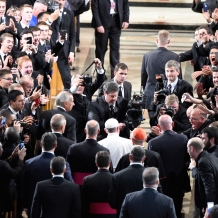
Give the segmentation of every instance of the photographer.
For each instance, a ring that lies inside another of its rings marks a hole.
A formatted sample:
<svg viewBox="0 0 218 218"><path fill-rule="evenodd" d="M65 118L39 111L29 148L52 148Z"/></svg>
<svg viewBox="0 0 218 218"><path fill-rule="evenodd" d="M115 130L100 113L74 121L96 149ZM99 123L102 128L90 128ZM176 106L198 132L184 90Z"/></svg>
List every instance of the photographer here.
<svg viewBox="0 0 218 218"><path fill-rule="evenodd" d="M159 127L157 126L159 117L164 114L167 114L172 117L173 123L173 131L177 132L181 132L186 130L190 128L192 126L191 125L186 114L186 109L181 105L179 103L178 97L174 94L167 96L165 100L165 104L158 105L156 114L155 116L151 118L150 124L151 126L151 134L149 134L148 139L148 140L161 134ZM159 114L158 112L159 109Z"/></svg>
<svg viewBox="0 0 218 218"><path fill-rule="evenodd" d="M180 73L180 63L176 61L172 60L169 60L165 65L165 73L167 80L163 80L160 76L157 80L158 82L156 83L154 97L153 106L154 104L154 110L156 110L156 106L161 103L163 103L166 96L170 94L175 94L178 98L180 103L181 103L182 95L186 92L193 96L193 87L186 81L178 78L178 77ZM190 106L190 103L182 103L181 105L187 108Z"/></svg>
<svg viewBox="0 0 218 218"><path fill-rule="evenodd" d="M101 86L104 81L105 77L105 71L100 60L97 58L95 58L94 61L96 69L97 74L96 78L94 82L91 81L92 78L88 79L88 83L90 84L86 84L86 75L80 76L81 75L76 75L71 78L71 86L70 91L72 94L76 94L78 92L84 94L88 99L90 103L92 98L92 97L96 90Z"/></svg>

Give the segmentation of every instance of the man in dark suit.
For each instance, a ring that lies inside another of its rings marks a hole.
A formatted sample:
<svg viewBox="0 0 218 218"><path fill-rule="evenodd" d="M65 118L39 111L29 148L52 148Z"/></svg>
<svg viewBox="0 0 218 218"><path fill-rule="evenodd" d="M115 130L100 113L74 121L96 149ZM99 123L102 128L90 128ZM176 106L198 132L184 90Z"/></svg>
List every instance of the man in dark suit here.
<svg viewBox="0 0 218 218"><path fill-rule="evenodd" d="M82 141L84 142L77 143L71 146L68 151L66 159L68 163L69 162L72 174L74 180L76 184L82 185L83 181L83 178L88 175L95 173L97 171L97 167L95 163L95 156L97 152L101 151L105 151L109 152L109 150L97 143L97 136L100 131L98 122L94 120L91 120L87 122L85 130L86 136L86 140ZM111 165L110 171L113 172L113 168Z"/></svg>
<svg viewBox="0 0 218 218"><path fill-rule="evenodd" d="M119 87L119 90L118 95L121 97L125 98L129 101L131 100L132 86L132 84L130 82L126 81L126 79L128 72L128 68L126 64L124 63L119 63L115 66L114 71L114 78L109 81L113 81L117 83ZM104 93L104 92L103 88L104 84L102 84L98 91L98 97L101 97Z"/></svg>
<svg viewBox="0 0 218 218"><path fill-rule="evenodd" d="M58 56L57 64L62 78L63 86L64 84L64 89L69 89L70 87L71 76L70 69L70 64L73 63L74 59L75 39L74 17L74 15L73 11L67 10L69 9L64 8L65 2L65 0L60 1L58 0L57 1L59 4L60 15L59 18L54 21L51 25L52 29L53 27L52 39L55 43L59 38L59 33L63 30L65 30L67 34L67 40L64 41L64 45Z"/></svg>
<svg viewBox="0 0 218 218"><path fill-rule="evenodd" d="M201 109L197 108L194 108L191 113L189 118L191 125L191 127L182 133L186 135L188 139L190 139L197 136L201 134L202 130L206 127L211 123L211 122L212 121L207 119L207 114L204 113Z"/></svg>
<svg viewBox="0 0 218 218"><path fill-rule="evenodd" d="M162 160L159 153L155 152L156 151L151 151L144 148L144 143L146 141L147 137L145 131L141 128L135 128L132 133L131 136L132 144L135 146L141 146L143 147L145 151L145 157L143 165L145 168L148 167L156 167L159 171L159 173L160 179L164 179L166 177L164 168ZM119 160L119 161L117 166L115 172L118 172L128 167L130 163L129 158L129 153L125 155Z"/></svg>
<svg viewBox="0 0 218 218"><path fill-rule="evenodd" d="M120 218L137 217L137 218L152 217L159 218L157 217L166 218L176 218L175 210L174 205L172 199L162 194L158 193L158 191L156 190L159 183L159 173L157 169L153 167L150 167L145 169L142 176L144 189L143 190L127 194L122 205L120 216Z"/></svg>
<svg viewBox="0 0 218 218"><path fill-rule="evenodd" d="M27 29L29 29L30 20L32 19L32 12L33 10L31 5L26 4L22 6L20 10L21 14L21 20L17 25L17 29L19 35L22 31L23 31Z"/></svg>
<svg viewBox="0 0 218 218"><path fill-rule="evenodd" d="M9 86L13 83L13 78L12 74L10 70L2 69L0 71L0 108L7 103L8 103L8 96L7 98L8 90Z"/></svg>
<svg viewBox="0 0 218 218"><path fill-rule="evenodd" d="M195 196L195 203L197 208L200 208L200 212L202 209L206 209L208 201L209 202L214 202L214 204L218 204L218 168L217 157L214 156L209 154L205 151L203 151L204 145L201 139L196 137L194 137L188 141L187 148L189 154L192 161L191 162L189 166L189 167L192 171L192 175L195 179L195 185L198 191L198 195Z"/></svg>
<svg viewBox="0 0 218 218"><path fill-rule="evenodd" d="M125 197L128 193L141 190L143 188L142 177L142 172L144 171L144 167L142 165L143 161L144 163L145 155L145 150L140 146L135 146L132 150L129 156L130 161L130 165L129 167L114 174L113 174L111 186L109 193L109 203L111 207L117 210L116 218L120 217L119 216L122 203Z"/></svg>
<svg viewBox="0 0 218 218"><path fill-rule="evenodd" d="M148 109L149 117L152 117L154 114L152 106L153 96L154 98L155 85L157 81L155 75L158 74L165 74L165 65L167 61L172 60L179 61L179 55L175 53L168 50L167 48L170 42L170 39L169 32L165 30L161 30L158 34L158 37L156 41L158 47L156 50L146 53L143 58L141 72L141 86L142 86L144 90L144 94L145 108ZM182 79L182 74L180 73L178 78Z"/></svg>
<svg viewBox="0 0 218 218"><path fill-rule="evenodd" d="M104 59L108 44L108 39L110 39L110 58L111 74L111 78L113 78L114 69L116 64L119 63L120 56L119 52L120 46L120 41L121 29L125 29L128 28L129 22L129 9L128 0L124 0L118 1L114 0L108 1L94 0L90 2L93 16L92 21L92 27L95 28L95 39L96 49L95 51L96 57L100 59L104 65Z"/></svg>
<svg viewBox="0 0 218 218"><path fill-rule="evenodd" d="M94 60L96 69L96 79L90 84L84 84L84 77L77 74L71 77L71 87L69 91L73 94L75 105L69 113L70 115L76 119L76 130L77 142L83 142L86 136L84 132L84 129L87 122L87 108L89 104L92 100L93 95L96 91L102 84L104 82L105 76L105 71L102 66L101 62L99 59L95 58Z"/></svg>
<svg viewBox="0 0 218 218"><path fill-rule="evenodd" d="M204 144L204 150L205 150L209 153L214 155L214 156L218 157L218 129L215 127L207 127L203 129L201 136L201 138Z"/></svg>
<svg viewBox="0 0 218 218"><path fill-rule="evenodd" d="M177 134L172 131L173 122L171 117L168 115L161 115L158 121L159 122L158 127L163 131L162 135L155 138L149 141L148 148L159 153L162 159L164 167L166 173L166 177L161 183L163 190L163 194L164 194L172 198L174 202L177 217L180 218L181 216L181 212L184 192L190 192L190 182L185 164L189 159L187 155L186 145L188 140L186 136Z"/></svg>
<svg viewBox="0 0 218 218"><path fill-rule="evenodd" d="M64 116L60 114L55 114L51 119L50 123L52 131L56 136L57 138L57 146L54 152L55 156L63 156L65 159L70 146L75 143L73 141L67 138L62 135L63 134L66 127L66 120ZM36 147L35 151L35 155L40 155L42 151L41 149L40 142L39 142Z"/></svg>
<svg viewBox="0 0 218 218"><path fill-rule="evenodd" d="M37 139L41 139L42 135L46 132L51 132L50 121L53 115L56 114L61 114L65 117L66 121L67 121L65 130L63 136L73 141L73 143L76 143L76 122L74 118L67 113L68 112L71 110L74 105L74 100L72 94L66 91L63 91L59 93L56 98L56 102L57 108L55 109L44 111L41 113L39 122L39 126L38 130Z"/></svg>
<svg viewBox="0 0 218 218"><path fill-rule="evenodd" d="M158 102L157 98L158 96L157 91L162 90L160 89L165 89L169 91L169 95L171 94L175 94L178 98L179 99L179 103L186 108L187 108L192 105L191 104L186 102L181 102L182 96L186 92L193 96L193 88L191 84L184 80L178 78L178 77L180 73L180 63L174 60L169 60L165 65L165 73L167 80L164 80L160 82L157 82L155 86L154 99L154 105L156 110L156 105L160 103Z"/></svg>
<svg viewBox="0 0 218 218"><path fill-rule="evenodd" d="M39 182L36 185L32 206L31 211L31 218L49 217L58 218L62 217L67 218L80 218L81 216L80 190L79 186L64 179L64 172L66 172L66 160L62 157L54 157L51 161L50 166L50 170L53 177L52 179L47 180Z"/></svg>
<svg viewBox="0 0 218 218"><path fill-rule="evenodd" d="M22 182L21 187L22 185L23 201L23 206L25 209L26 213L30 215L31 213L31 207L35 189L37 182L52 178L51 177L50 168L50 161L55 157L54 152L54 151L57 146L57 137L52 133L45 133L42 138L41 142L42 150L43 151L41 155L37 156L26 161L24 171L22 177ZM67 162L66 168L67 170L65 174L65 178L70 181L73 181L71 175L69 165Z"/></svg>
<svg viewBox="0 0 218 218"><path fill-rule="evenodd" d="M113 209L109 206L108 201L108 195L111 183L112 178L112 174L109 172L109 168L111 163L110 154L106 151L100 151L96 154L95 158L95 162L98 168L97 172L89 176L84 177L84 179L81 191L82 205L82 218L106 218L104 217L111 218L115 218L116 210ZM102 210L103 208L104 212L102 214Z"/></svg>
<svg viewBox="0 0 218 218"><path fill-rule="evenodd" d="M119 124L120 132L120 136L122 137L129 138L129 129L126 127L125 122L126 118L125 115L127 111L128 100L125 99L117 95L119 90L118 85L114 82L107 82L104 86L104 96L98 97L94 102L90 103L87 110L88 116L88 120L93 120L91 119L97 120L100 126L100 134L98 138L100 140L107 137L107 135L104 130L104 125L106 121L110 118L114 118L118 120Z"/></svg>
<svg viewBox="0 0 218 218"><path fill-rule="evenodd" d="M24 165L23 161L26 154L26 149L24 146L23 149L18 152L18 148L15 149L15 150L7 160L0 160L0 176L1 174L0 181L0 188L1 186L0 193L0 203L1 201L0 208L0 218L4 218L5 216L5 212L8 212L13 210L13 194L11 194L15 192L15 183L13 179L20 179ZM10 165L12 159L17 156L18 153L18 158L13 161L13 169ZM1 158L3 152L2 145L0 142L0 156Z"/></svg>

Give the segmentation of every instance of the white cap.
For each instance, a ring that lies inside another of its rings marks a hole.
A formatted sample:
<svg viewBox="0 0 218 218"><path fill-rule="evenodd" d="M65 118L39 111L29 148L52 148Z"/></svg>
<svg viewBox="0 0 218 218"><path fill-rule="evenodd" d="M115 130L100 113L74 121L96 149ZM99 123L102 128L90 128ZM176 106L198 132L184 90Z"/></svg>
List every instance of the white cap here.
<svg viewBox="0 0 218 218"><path fill-rule="evenodd" d="M105 123L105 127L106 129L110 129L113 128L118 127L119 124L117 120L113 118L108 119Z"/></svg>

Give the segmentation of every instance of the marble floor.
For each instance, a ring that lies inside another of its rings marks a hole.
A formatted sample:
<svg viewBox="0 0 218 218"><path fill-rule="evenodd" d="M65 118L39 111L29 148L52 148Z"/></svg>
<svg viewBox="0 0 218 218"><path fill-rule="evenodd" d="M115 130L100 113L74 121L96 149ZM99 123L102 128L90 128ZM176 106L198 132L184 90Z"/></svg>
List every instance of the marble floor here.
<svg viewBox="0 0 218 218"><path fill-rule="evenodd" d="M132 83L133 88L133 92L140 92L140 77L141 65L143 54L156 48L155 40L157 35L158 30L138 29L128 29L122 32L121 41L121 45L120 50L121 56L120 61L125 63L129 66L128 78L127 80ZM77 73L81 74L90 64L94 60L95 56L94 30L90 28L81 28L81 45L80 43L81 52L76 54L76 58L74 63L75 71L72 71L72 75ZM190 49L194 41L194 36L193 31L175 31L170 31L171 38L171 42L168 49L173 51L179 53L186 51ZM193 217L192 212L194 211L193 202L193 193L189 193L184 196L183 211L182 210L184 218L189 218ZM190 82L192 85L196 84L192 80L190 75L193 71L193 67L187 62L182 63L182 68L183 78ZM142 126L148 134L150 130L147 113L145 110L144 115L146 119ZM106 74L109 75L110 71L109 64L109 56L107 51L105 59L105 69L107 70ZM92 74L95 68L91 68L87 73ZM193 180L191 183L193 184Z"/></svg>

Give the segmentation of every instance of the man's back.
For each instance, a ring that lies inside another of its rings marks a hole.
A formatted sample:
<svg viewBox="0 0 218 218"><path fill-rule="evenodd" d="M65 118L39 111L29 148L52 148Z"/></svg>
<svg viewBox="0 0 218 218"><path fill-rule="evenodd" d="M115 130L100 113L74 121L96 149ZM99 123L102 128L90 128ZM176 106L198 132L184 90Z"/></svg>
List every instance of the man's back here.
<svg viewBox="0 0 218 218"><path fill-rule="evenodd" d="M55 157L54 154L47 152L43 152L41 155L37 156L26 161L24 170L22 178L22 182L23 200L24 208L28 208L30 210L35 189L37 182L52 178L52 176L50 170L50 161ZM69 171L69 164L68 166L67 179L72 181L71 176L71 175Z"/></svg>
<svg viewBox="0 0 218 218"><path fill-rule="evenodd" d="M69 162L73 178L74 178L76 183L78 184L80 184L76 182L75 175L75 173L84 173L91 174L96 172L97 171L97 167L95 163L95 156L97 152L102 151L109 151L109 150L97 143L97 141L93 139L86 139L86 140L80 143L75 144L70 147L66 158L67 162Z"/></svg>
<svg viewBox="0 0 218 218"><path fill-rule="evenodd" d="M175 53L170 51L163 47L158 47L156 50L149 52L145 54L142 61L141 76L141 85L143 86L144 90L144 94L146 95L147 99L146 108L152 111L152 107L151 103L153 100L154 91L155 89L156 79L155 75L158 74L164 74L165 76L165 64L170 60L175 60L179 62L179 58L178 54ZM182 75L180 72L179 78L182 79Z"/></svg>
<svg viewBox="0 0 218 218"><path fill-rule="evenodd" d="M67 218L80 218L80 191L79 186L64 179L60 177L54 177L54 178L44 181L37 183L33 201L32 210L32 218L36 218L40 217L41 211L43 211L41 217L47 217L58 218L62 217Z"/></svg>
<svg viewBox="0 0 218 218"><path fill-rule="evenodd" d="M131 140L129 139L124 138L119 136L118 133L109 133L107 137L107 138L104 139L98 142L101 145L109 149L113 165L113 166L115 169L121 157L126 154L131 152L131 151L133 147Z"/></svg>
<svg viewBox="0 0 218 218"><path fill-rule="evenodd" d="M127 217L136 218L142 218L146 217L153 218L176 218L176 216L173 201L172 199L164 195L159 193L155 190L151 188L144 188L143 190L131 193L126 196L121 209L120 218L129 218Z"/></svg>
<svg viewBox="0 0 218 218"><path fill-rule="evenodd" d="M128 193L141 190L143 188L142 175L144 168L141 164L132 164L127 168L121 171L114 174L112 178L112 182L111 187L109 194L109 203L112 208L117 209L117 217L119 217L119 215L122 203L125 197Z"/></svg>
<svg viewBox="0 0 218 218"><path fill-rule="evenodd" d="M89 213L90 203L108 203L108 196L109 190L111 185L112 175L108 170L104 169L99 169L96 173L91 175L84 178L84 180L81 192L82 202L82 217L85 218L89 217L90 215ZM99 216L99 213L98 215L95 216Z"/></svg>

